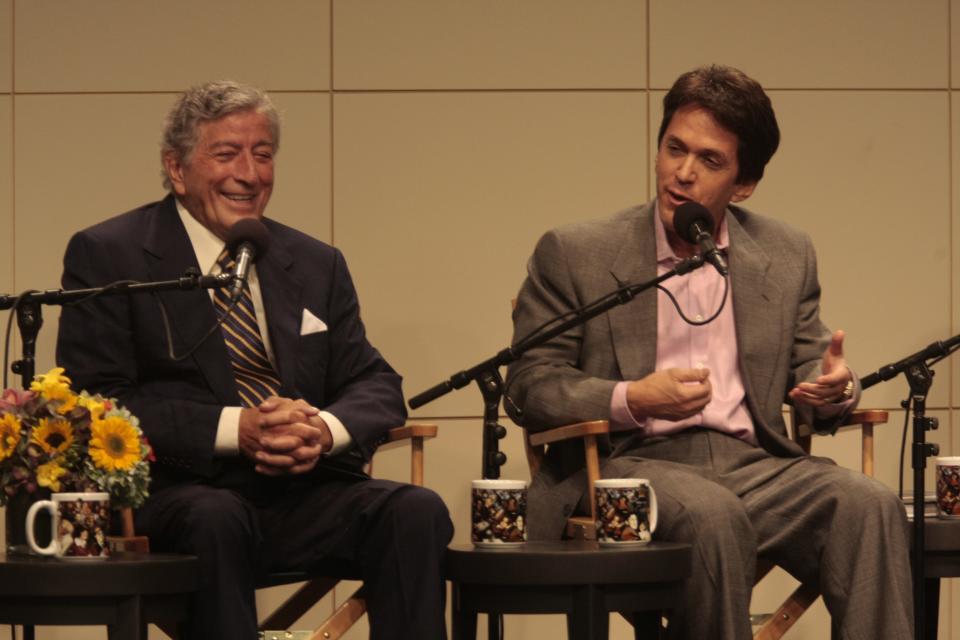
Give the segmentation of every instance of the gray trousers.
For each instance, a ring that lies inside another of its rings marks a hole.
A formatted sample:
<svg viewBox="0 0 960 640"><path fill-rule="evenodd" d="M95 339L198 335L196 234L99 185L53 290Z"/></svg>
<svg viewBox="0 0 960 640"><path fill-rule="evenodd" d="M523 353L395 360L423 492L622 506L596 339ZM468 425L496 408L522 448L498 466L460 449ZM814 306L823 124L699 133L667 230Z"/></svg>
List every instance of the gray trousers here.
<svg viewBox="0 0 960 640"><path fill-rule="evenodd" d="M776 563L802 582L817 585L844 640L904 640L912 637L912 597L908 529L903 507L895 494L879 482L819 457L778 458L735 438L711 430L693 429L674 436L624 443L602 467L603 477L641 477L650 479L659 503L659 520L654 539L686 542L693 545L692 577L687 583L682 608L670 623L671 638L690 640L745 640L750 638L749 607L757 554Z"/></svg>

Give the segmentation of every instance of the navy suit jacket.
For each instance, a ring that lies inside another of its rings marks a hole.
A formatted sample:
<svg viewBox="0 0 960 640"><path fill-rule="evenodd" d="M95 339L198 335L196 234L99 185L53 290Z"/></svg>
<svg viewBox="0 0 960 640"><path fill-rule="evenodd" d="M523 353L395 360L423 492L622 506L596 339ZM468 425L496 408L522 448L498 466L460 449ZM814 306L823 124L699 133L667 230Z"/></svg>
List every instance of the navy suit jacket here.
<svg viewBox="0 0 960 640"><path fill-rule="evenodd" d="M56 358L76 387L116 398L137 416L158 457L152 469L153 489L175 482L208 482L227 485L259 479L246 459L214 457L214 442L221 408L241 405L223 337L218 330L189 357L177 363L168 356L164 314L169 323L174 351L179 356L199 342L217 320L206 289L103 297L62 309ZM271 247L256 266L281 386L280 396L302 399L339 417L355 442L348 452L322 461L317 474L334 470L355 474L383 440L389 428L403 424L405 417L400 377L367 341L355 290L341 251L284 225L265 219ZM178 279L189 268L201 269L171 196L80 231L70 240L64 259L63 288L92 288L120 280L152 281ZM304 308L323 321L329 330L300 336Z"/></svg>

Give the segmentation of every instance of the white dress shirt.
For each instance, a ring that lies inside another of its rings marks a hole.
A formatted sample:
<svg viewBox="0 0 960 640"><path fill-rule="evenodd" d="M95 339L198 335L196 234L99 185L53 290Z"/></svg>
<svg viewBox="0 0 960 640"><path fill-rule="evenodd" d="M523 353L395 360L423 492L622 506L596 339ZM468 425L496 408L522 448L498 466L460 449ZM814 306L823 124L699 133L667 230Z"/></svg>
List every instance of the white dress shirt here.
<svg viewBox="0 0 960 640"><path fill-rule="evenodd" d="M177 198L176 206L200 266L207 266L206 272L211 275L217 275L221 270L216 261L224 249L225 243L193 217ZM242 407L233 407L229 406L222 409L218 425L214 448L215 454L221 456L233 456L239 454L239 424ZM277 371L276 362L270 341L266 315L259 286L255 264L251 266L248 277L248 282L260 333L268 358L275 371ZM352 438L340 420L328 411L320 411L319 415L326 423L331 433L333 444L330 451L325 455L334 455L347 449L352 443ZM210 288L209 293L212 303L214 290Z"/></svg>

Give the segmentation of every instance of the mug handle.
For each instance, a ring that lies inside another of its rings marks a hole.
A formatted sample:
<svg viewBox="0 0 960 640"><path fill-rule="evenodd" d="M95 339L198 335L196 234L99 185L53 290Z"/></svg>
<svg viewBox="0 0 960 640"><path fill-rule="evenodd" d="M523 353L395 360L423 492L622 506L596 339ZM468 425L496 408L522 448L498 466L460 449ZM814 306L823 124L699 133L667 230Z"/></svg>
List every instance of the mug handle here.
<svg viewBox="0 0 960 640"><path fill-rule="evenodd" d="M26 533L27 541L31 549L36 553L43 555L56 555L58 543L55 527L50 527L53 532L50 544L46 547L40 548L36 542L34 531L34 521L37 513L41 510L45 510L49 512L51 520L55 520L55 512L56 506L54 502L50 500L42 500L36 502L30 506L26 516Z"/></svg>
<svg viewBox="0 0 960 640"><path fill-rule="evenodd" d="M658 510L656 494L651 483L647 484L649 491L649 527L651 536L655 531L657 526L658 516Z"/></svg>

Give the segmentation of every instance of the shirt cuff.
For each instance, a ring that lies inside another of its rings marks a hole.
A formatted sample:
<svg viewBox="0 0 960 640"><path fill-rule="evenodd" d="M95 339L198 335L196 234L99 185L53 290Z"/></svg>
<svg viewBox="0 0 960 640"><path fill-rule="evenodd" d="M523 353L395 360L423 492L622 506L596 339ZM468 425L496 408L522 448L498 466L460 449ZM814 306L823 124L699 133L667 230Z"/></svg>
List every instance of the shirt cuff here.
<svg viewBox="0 0 960 640"><path fill-rule="evenodd" d="M239 455L239 424L242 407L224 407L221 412L218 424L214 446L214 455L222 457Z"/></svg>
<svg viewBox="0 0 960 640"><path fill-rule="evenodd" d="M350 434L340 420L332 414L326 411L320 411L319 415L326 423L330 431L332 439L332 445L330 451L324 455L333 456L343 452L351 446L353 442Z"/></svg>
<svg viewBox="0 0 960 640"><path fill-rule="evenodd" d="M634 417L627 404L627 389L630 382L622 381L616 384L612 393L610 409L610 421L614 427L627 427L642 428L645 426L646 420L639 421Z"/></svg>

